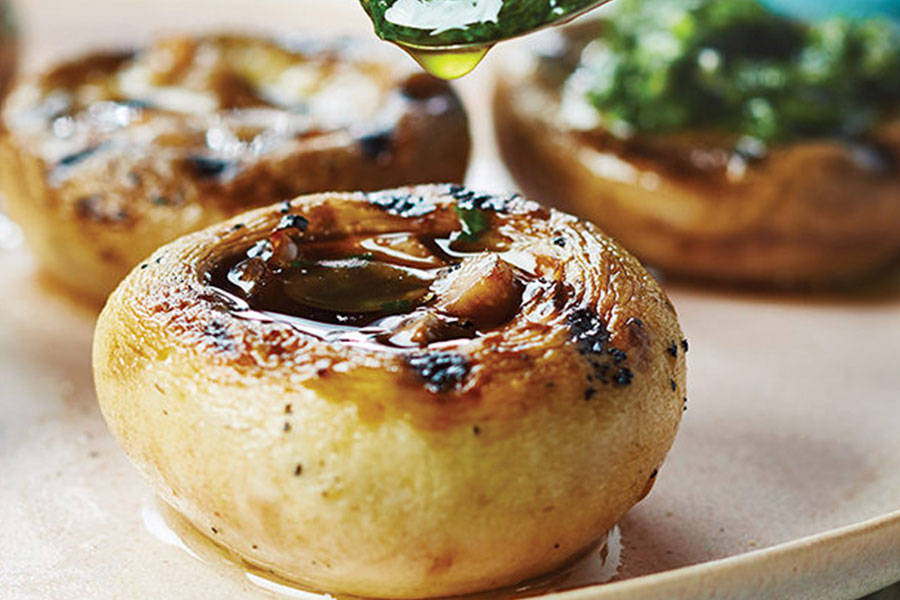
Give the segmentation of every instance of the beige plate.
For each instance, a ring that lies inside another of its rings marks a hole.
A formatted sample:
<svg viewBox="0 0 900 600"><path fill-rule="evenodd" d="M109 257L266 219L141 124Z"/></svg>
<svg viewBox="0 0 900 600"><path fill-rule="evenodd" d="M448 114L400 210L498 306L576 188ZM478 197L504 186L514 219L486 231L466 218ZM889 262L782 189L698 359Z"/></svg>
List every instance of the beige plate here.
<svg viewBox="0 0 900 600"><path fill-rule="evenodd" d="M654 493L622 521L622 564L612 584L587 586L552 597L562 600L746 598L848 600L900 580L900 299L835 299L814 301L671 290L692 345L689 357L689 412ZM94 402L88 361L93 312L66 299L36 276L32 261L0 222L0 255L0 591L2 598L276 598L235 566L214 560L212 565L189 555L160 523L151 495L110 438ZM192 0L156 0L142 3L117 0L41 0L22 5L32 65L60 52L106 42L139 40L153 29L225 24L300 26L324 22L363 32L368 25L352 0ZM484 111L489 69L482 69L461 86L474 113L479 150L471 175L473 185L505 189L511 185L493 153Z"/></svg>

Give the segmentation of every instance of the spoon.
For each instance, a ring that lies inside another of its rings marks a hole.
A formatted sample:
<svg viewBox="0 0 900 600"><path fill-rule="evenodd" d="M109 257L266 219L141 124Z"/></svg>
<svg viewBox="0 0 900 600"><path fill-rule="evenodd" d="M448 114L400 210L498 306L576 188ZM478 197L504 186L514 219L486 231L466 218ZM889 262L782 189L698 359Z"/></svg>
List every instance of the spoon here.
<svg viewBox="0 0 900 600"><path fill-rule="evenodd" d="M498 42L523 35L544 27L561 24L605 3L610 0L359 0L373 22L376 34L384 40L395 43L408 52L431 74L446 79L455 79L468 73L478 65L492 46Z"/></svg>

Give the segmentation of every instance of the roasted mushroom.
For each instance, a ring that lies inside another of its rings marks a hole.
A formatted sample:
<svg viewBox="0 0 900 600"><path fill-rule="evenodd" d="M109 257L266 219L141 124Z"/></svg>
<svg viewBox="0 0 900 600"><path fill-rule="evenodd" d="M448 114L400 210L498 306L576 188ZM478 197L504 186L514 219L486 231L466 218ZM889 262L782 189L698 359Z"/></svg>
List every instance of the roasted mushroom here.
<svg viewBox="0 0 900 600"><path fill-rule="evenodd" d="M426 186L366 194L319 194L251 212L168 244L132 272L112 295L97 324L93 361L99 401L108 424L130 458L164 498L198 528L251 563L312 588L367 597L413 598L455 595L513 584L552 570L593 545L651 486L680 425L685 393L685 356L675 311L656 281L631 257L593 225L518 197L482 194L456 186Z"/></svg>
<svg viewBox="0 0 900 600"><path fill-rule="evenodd" d="M900 38L887 24L834 21L812 26L769 14L753 0L680 2L627 0L611 20L580 23L509 59L495 89L495 122L505 161L523 189L537 199L591 219L641 259L676 277L776 287L817 287L852 282L890 266L900 259L900 124L896 117L900 91Z"/></svg>
<svg viewBox="0 0 900 600"><path fill-rule="evenodd" d="M223 35L202 37L169 37L137 52L99 53L71 60L20 84L11 95L2 117L9 131L1 145L0 182L7 196L10 214L22 225L28 242L51 275L93 298L103 299L135 264L164 243L245 210L305 193L332 190L369 190L410 183L462 180L467 165L469 144L466 114L449 85L423 74L379 44L343 39L296 39L281 41Z"/></svg>

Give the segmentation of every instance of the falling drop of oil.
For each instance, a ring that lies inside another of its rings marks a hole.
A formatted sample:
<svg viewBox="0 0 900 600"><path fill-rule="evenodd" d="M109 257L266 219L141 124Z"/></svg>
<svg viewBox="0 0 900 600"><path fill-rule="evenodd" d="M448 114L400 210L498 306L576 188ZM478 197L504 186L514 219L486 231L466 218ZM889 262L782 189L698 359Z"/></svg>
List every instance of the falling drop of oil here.
<svg viewBox="0 0 900 600"><path fill-rule="evenodd" d="M482 60L490 49L490 46L460 49L432 49L421 47L408 46L400 44L427 72L441 79L450 80L459 78L471 72Z"/></svg>

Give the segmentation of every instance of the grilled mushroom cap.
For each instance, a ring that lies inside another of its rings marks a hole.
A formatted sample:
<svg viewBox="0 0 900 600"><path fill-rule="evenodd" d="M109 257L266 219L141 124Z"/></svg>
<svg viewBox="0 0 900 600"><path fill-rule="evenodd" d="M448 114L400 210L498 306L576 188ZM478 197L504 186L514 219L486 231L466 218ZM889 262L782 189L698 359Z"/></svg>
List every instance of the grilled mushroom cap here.
<svg viewBox="0 0 900 600"><path fill-rule="evenodd" d="M27 239L48 271L69 286L99 300L104 298L134 265L162 244L240 212L300 194L330 190L370 190L403 184L462 180L469 153L467 117L449 85L419 73L406 60L372 44L346 39L299 39L280 41L238 36L168 37L136 52L99 53L73 59L21 83L11 95L2 119L9 131L1 145L0 177L11 215L23 226Z"/></svg>
<svg viewBox="0 0 900 600"><path fill-rule="evenodd" d="M827 286L855 281L885 269L900 260L900 121L886 122L863 144L831 139L807 139L769 148L763 157L736 144L735 138L710 132L686 131L663 135L636 134L626 139L600 126L584 129L579 115L563 97L563 84L577 64L578 46L598 33L597 23L572 28L567 35L554 38L556 44L549 54L522 52L510 56L495 86L494 111L497 134L506 164L524 190L535 199L591 219L643 261L681 278L785 288Z"/></svg>
<svg viewBox="0 0 900 600"><path fill-rule="evenodd" d="M685 395L685 352L675 312L662 290L637 261L589 223L516 197L483 194L444 184L365 194L321 194L258 210L175 241L132 272L111 297L98 322L94 352L95 379L103 415L130 458L166 500L202 531L250 562L305 585L335 593L398 598L446 596L509 585L551 571L595 543L649 489L678 429ZM364 317L396 252L373 251L374 258L335 257L333 248L351 240L391 240L410 235L433 254L404 242L404 252L436 275L428 295L414 296L408 309L382 304L380 321ZM320 301L329 291L302 278L317 275L337 283L346 273L322 274L326 268L364 273L365 284L357 297ZM300 307L293 316L270 291L287 282ZM473 319L474 327L447 327L455 319Z"/></svg>

